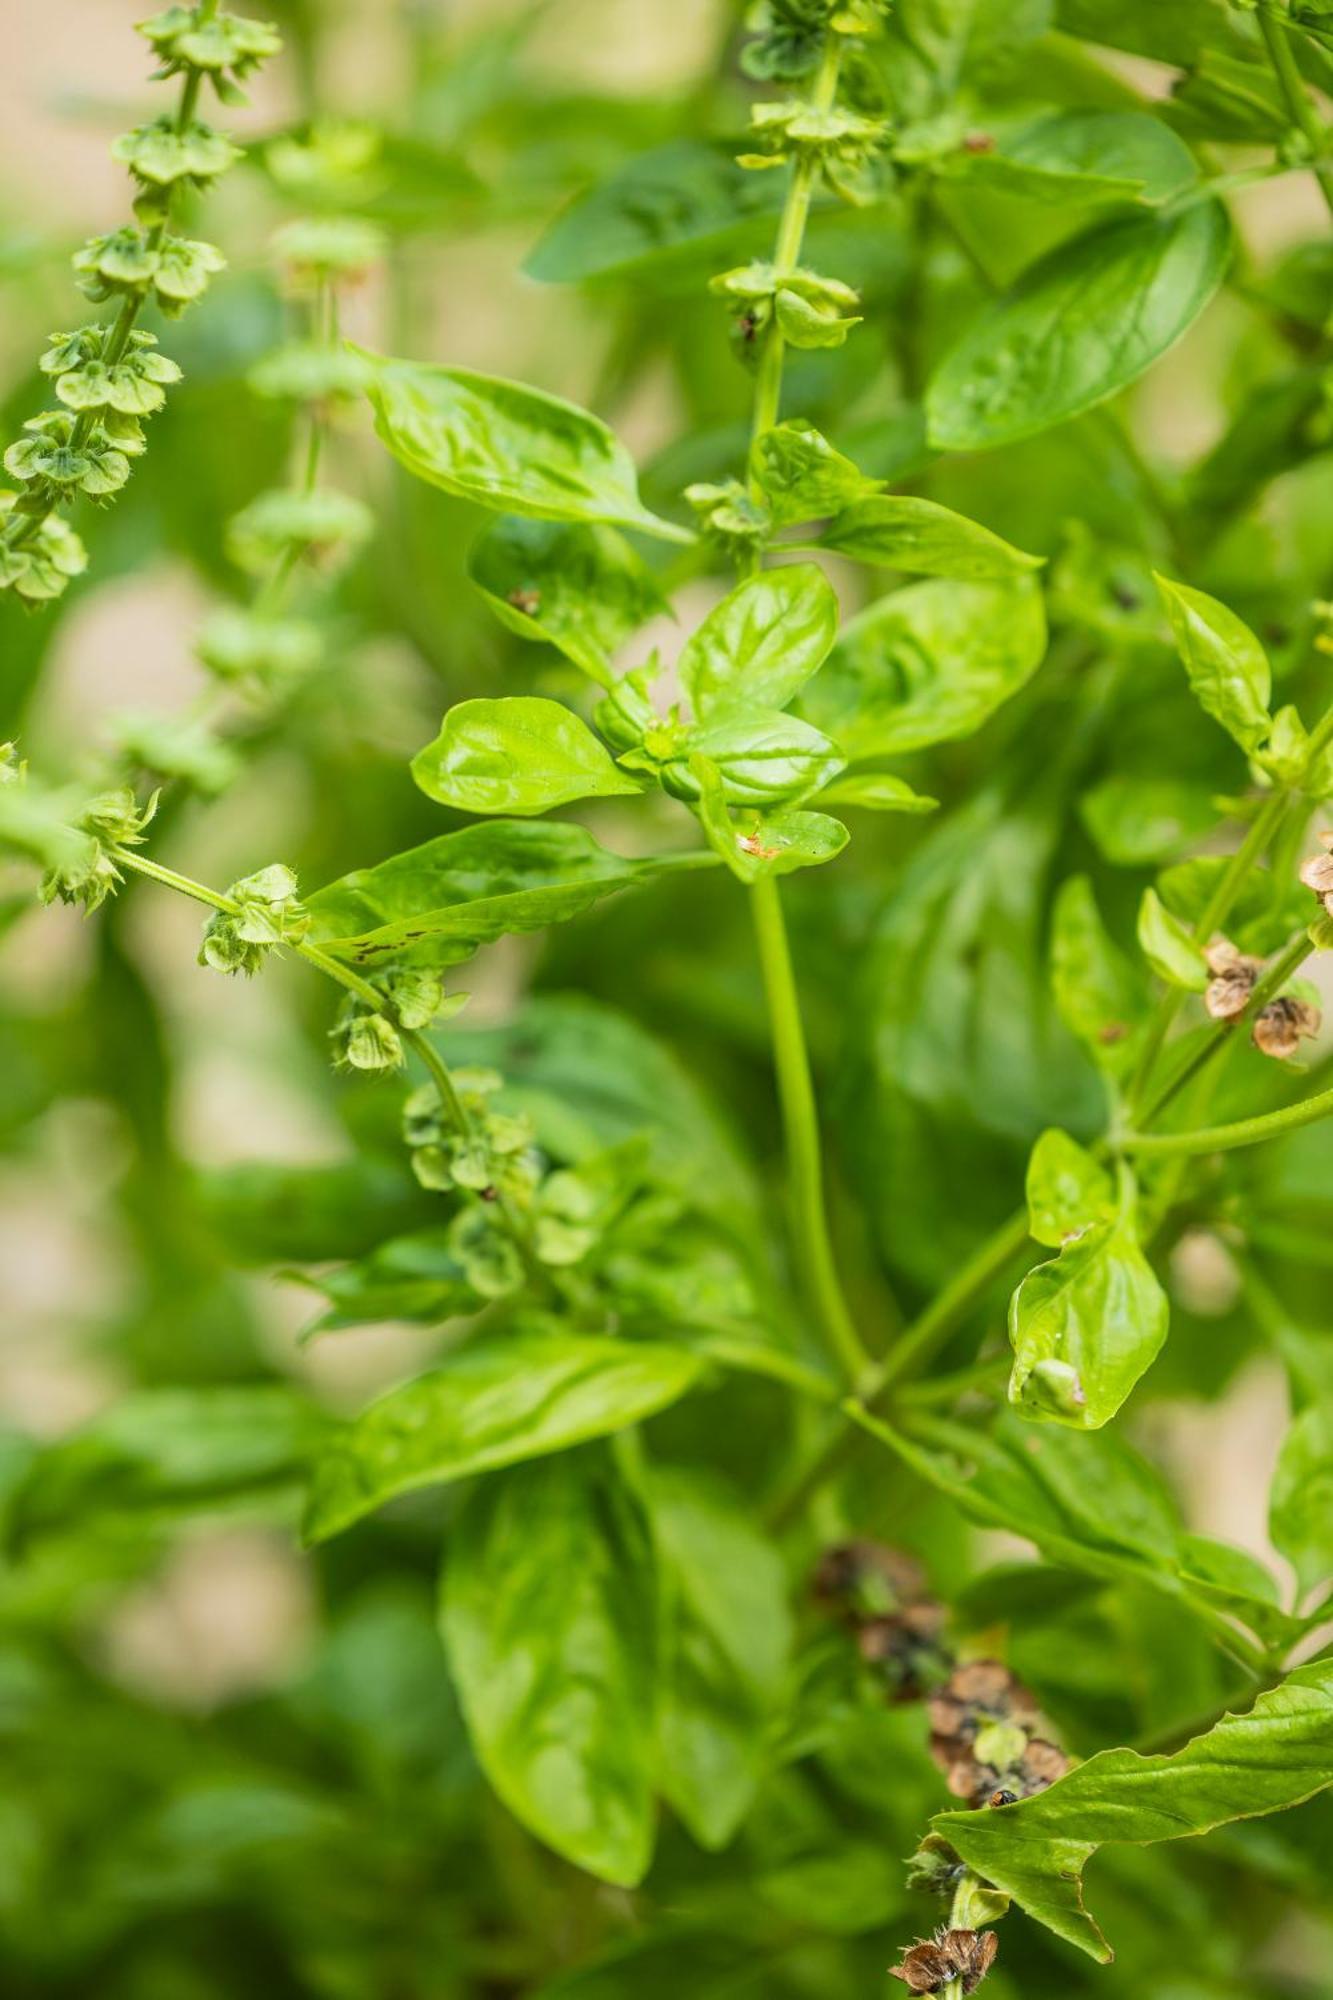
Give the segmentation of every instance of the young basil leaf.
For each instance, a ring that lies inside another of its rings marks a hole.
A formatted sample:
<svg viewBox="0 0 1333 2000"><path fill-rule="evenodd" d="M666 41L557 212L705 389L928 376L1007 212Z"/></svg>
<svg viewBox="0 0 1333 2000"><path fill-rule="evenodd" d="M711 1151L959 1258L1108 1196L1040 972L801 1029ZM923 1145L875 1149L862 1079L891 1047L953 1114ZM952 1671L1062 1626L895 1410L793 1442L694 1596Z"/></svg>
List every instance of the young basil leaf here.
<svg viewBox="0 0 1333 2000"><path fill-rule="evenodd" d="M1031 1418L1097 1430L1114 1416L1166 1341L1169 1312L1166 1295L1138 1245L1132 1213L1123 1211L1117 1218L1096 1224L1064 1247L1058 1258L1031 1270L1010 1299L1009 1331L1015 1358L1008 1399Z"/></svg>
<svg viewBox="0 0 1333 2000"><path fill-rule="evenodd" d="M1201 992L1208 985L1210 974L1202 952L1188 929L1163 903L1155 890L1150 887L1144 890L1138 913L1137 934L1139 945L1154 972L1168 983L1189 991Z"/></svg>
<svg viewBox="0 0 1333 2000"><path fill-rule="evenodd" d="M792 1635L784 1568L777 1551L723 1484L698 1472L663 1468L652 1471L647 1496L666 1596L666 1645L657 1728L663 1793L701 1845L713 1851L729 1843L751 1807L770 1756L770 1736L783 1694Z"/></svg>
<svg viewBox="0 0 1333 2000"><path fill-rule="evenodd" d="M1101 403L1137 379L1188 330L1215 293L1230 259L1231 235L1226 210L1216 201L1204 201L1167 217L1148 215L1110 221L1057 248L1021 276L1011 291L983 310L939 366L926 392L930 442L945 450L987 449L1035 434Z"/></svg>
<svg viewBox="0 0 1333 2000"><path fill-rule="evenodd" d="M864 562L916 574L977 580L1001 579L1023 574L1041 567L1044 559L1020 551L982 525L926 498L878 494L862 500L841 511L820 534L819 544Z"/></svg>
<svg viewBox="0 0 1333 2000"><path fill-rule="evenodd" d="M1048 1128L1037 1140L1028 1163L1026 1187L1030 1232L1036 1241L1057 1248L1110 1215L1114 1208L1114 1191L1109 1174L1087 1150L1060 1128Z"/></svg>
<svg viewBox="0 0 1333 2000"><path fill-rule="evenodd" d="M465 700L447 711L439 735L413 758L411 768L417 786L435 801L460 811L478 814L535 814L581 798L633 794L642 788L615 764L604 746L575 714L558 702L537 697Z"/></svg>
<svg viewBox="0 0 1333 2000"><path fill-rule="evenodd" d="M1087 876L1070 877L1061 887L1054 905L1052 931L1052 983L1058 1010L1068 1026L1089 1051L1097 1065L1112 1074L1122 1074L1134 1059L1136 1034L1144 1006L1143 988L1133 969L1106 932Z"/></svg>
<svg viewBox="0 0 1333 2000"><path fill-rule="evenodd" d="M497 820L468 826L333 882L306 899L314 922L311 935L336 956L360 965L394 962L435 967L458 963L501 935L535 931L580 915L605 897L669 874L712 864L712 855L697 852L627 860L602 847L586 828L571 823Z"/></svg>
<svg viewBox="0 0 1333 2000"><path fill-rule="evenodd" d="M369 387L379 437L407 470L457 496L496 511L556 520L616 524L676 542L690 542L690 533L653 515L639 501L635 468L627 449L599 419L567 401L510 381L469 371L387 359L356 350L375 364Z"/></svg>
<svg viewBox="0 0 1333 2000"><path fill-rule="evenodd" d="M636 155L609 177L577 197L549 225L523 266L529 276L543 282L564 283L631 274L656 281L694 282L697 270L715 270L733 248L738 256L751 242L756 250L770 248L772 215L783 205L779 177L748 172L737 165L734 145L686 138Z"/></svg>
<svg viewBox="0 0 1333 2000"><path fill-rule="evenodd" d="M1188 147L1161 119L1142 112L1075 110L1049 114L1003 137L993 150L960 151L947 159L947 175L1027 200L1052 205L1139 201L1155 205L1171 199L1197 178L1197 168Z"/></svg>
<svg viewBox="0 0 1333 2000"><path fill-rule="evenodd" d="M605 526L540 521L518 516L502 516L484 531L469 551L468 570L500 622L523 639L552 644L605 688L614 684L610 656L641 625L664 609L664 602L648 567L619 533Z"/></svg>
<svg viewBox="0 0 1333 2000"><path fill-rule="evenodd" d="M1269 711L1271 672L1265 651L1253 632L1225 605L1202 592L1158 575L1156 580L1167 610L1173 636L1194 692L1202 707L1248 752L1253 753L1266 739L1273 725Z"/></svg>
<svg viewBox="0 0 1333 2000"><path fill-rule="evenodd" d="M662 770L662 783L674 796L690 802L699 795L699 784L691 769L694 758L703 757L716 767L726 799L732 804L761 807L799 801L826 784L844 768L845 760L835 744L809 723L780 711L749 707L719 710L689 734L677 755Z"/></svg>
<svg viewBox="0 0 1333 2000"><path fill-rule="evenodd" d="M86 1531L96 1522L169 1522L198 1515L290 1507L329 1427L327 1417L293 1391L277 1385L237 1387L146 1389L122 1398L75 1433L38 1451L9 1500L8 1529L18 1543L55 1532Z"/></svg>
<svg viewBox="0 0 1333 2000"><path fill-rule="evenodd" d="M1205 1833L1216 1827L1290 1807L1333 1784L1333 1664L1324 1659L1297 1669L1276 1687L1260 1694L1244 1715L1228 1715L1173 1755L1145 1757L1126 1749L1102 1751L1074 1769L1046 1791L995 1812L952 1812L937 1816L931 1825L970 1867L1045 1926L1101 1962L1111 1959L1110 1947L1082 1901L1082 1871L1099 1847L1108 1842L1149 1843Z"/></svg>
<svg viewBox="0 0 1333 2000"><path fill-rule="evenodd" d="M788 873L834 859L848 843L847 829L837 820L820 812L790 811L744 814L739 823L733 822L721 776L711 759L698 756L691 758L690 771L699 788L698 808L700 819L712 848L740 880L750 884L762 876Z"/></svg>
<svg viewBox="0 0 1333 2000"><path fill-rule="evenodd" d="M1333 1570L1333 1412L1327 1403L1317 1401L1295 1418L1282 1444L1270 1492L1269 1529L1274 1546L1291 1562L1303 1592L1326 1583Z"/></svg>
<svg viewBox="0 0 1333 2000"><path fill-rule="evenodd" d="M925 795L916 793L905 781L886 773L863 772L845 775L824 788L817 796L821 804L858 807L877 812L897 812L920 815L936 810L939 802Z"/></svg>
<svg viewBox="0 0 1333 2000"><path fill-rule="evenodd" d="M481 1483L454 1524L447 1545L441 1592L441 1630L473 1746L491 1785L519 1820L555 1851L604 1880L626 1888L639 1882L649 1865L655 1828L653 1792L658 1610L651 1535L643 1509L606 1452L593 1448L510 1471Z"/></svg>
<svg viewBox="0 0 1333 2000"><path fill-rule="evenodd" d="M879 490L880 482L866 477L852 460L839 452L811 425L794 419L768 430L755 440L750 453L750 474L760 489L774 527L825 518Z"/></svg>
<svg viewBox="0 0 1333 2000"><path fill-rule="evenodd" d="M802 564L763 570L741 583L710 612L688 640L678 663L679 679L699 721L741 706L781 710L823 664L838 633L838 603L831 586L816 565Z"/></svg>
<svg viewBox="0 0 1333 2000"><path fill-rule="evenodd" d="M400 1494L537 1457L619 1430L672 1403L691 1388L706 1365L699 1356L669 1345L575 1334L529 1321L478 1338L450 1354L440 1367L388 1393L333 1436L315 1466L304 1528L309 1544L328 1539Z"/></svg>
<svg viewBox="0 0 1333 2000"><path fill-rule="evenodd" d="M1041 591L1029 577L1003 582L975 583L928 582L910 586L874 603L845 627L824 671L802 699L801 714L833 736L851 762L878 759L971 734L1028 681L1041 662L1046 648L1046 624Z"/></svg>

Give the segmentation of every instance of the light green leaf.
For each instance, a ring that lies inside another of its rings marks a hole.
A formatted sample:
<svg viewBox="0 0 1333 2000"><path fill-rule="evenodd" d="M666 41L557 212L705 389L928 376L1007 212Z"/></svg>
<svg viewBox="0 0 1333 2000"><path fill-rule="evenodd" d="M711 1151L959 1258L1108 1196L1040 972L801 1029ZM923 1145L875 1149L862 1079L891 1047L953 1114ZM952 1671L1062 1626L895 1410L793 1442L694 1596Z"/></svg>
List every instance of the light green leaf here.
<svg viewBox="0 0 1333 2000"><path fill-rule="evenodd" d="M1114 1189L1109 1175L1091 1153L1060 1128L1049 1128L1038 1138L1028 1162L1026 1190L1031 1235L1036 1241L1057 1248L1092 1225L1105 1220L1114 1208Z"/></svg>
<svg viewBox="0 0 1333 2000"><path fill-rule="evenodd" d="M851 762L875 759L970 735L1031 678L1046 652L1046 623L1041 590L1031 578L985 583L931 581L910 586L874 603L845 627L823 673L802 699L801 712L836 739Z"/></svg>
<svg viewBox="0 0 1333 2000"><path fill-rule="evenodd" d="M605 688L613 683L610 655L638 628L665 607L649 569L619 533L605 526L540 521L507 515L492 523L470 548L468 572L503 625L525 639L552 644Z"/></svg>
<svg viewBox="0 0 1333 2000"><path fill-rule="evenodd" d="M1226 270L1232 240L1227 215L1220 203L1206 200L1168 217L1149 215L1109 221L1058 247L1021 276L1012 290L982 311L937 369L926 393L930 442L945 450L984 450L1035 434L1095 406L1136 380L1187 331L1212 298Z"/></svg>
<svg viewBox="0 0 1333 2000"><path fill-rule="evenodd" d="M1143 112L1084 110L1057 112L1041 118L1002 138L994 151L961 151L947 162L949 177L973 182L1019 198L1052 205L1136 201L1157 204L1172 198L1197 178L1197 167L1185 143L1159 118Z"/></svg>
<svg viewBox="0 0 1333 2000"><path fill-rule="evenodd" d="M1225 605L1202 592L1158 575L1156 580L1166 606L1174 639L1199 704L1247 751L1253 753L1266 740L1272 725L1269 711L1271 672L1265 651L1253 632Z"/></svg>
<svg viewBox="0 0 1333 2000"><path fill-rule="evenodd" d="M750 1808L769 1759L769 1735L782 1696L791 1641L786 1578L780 1555L729 1491L700 1473L662 1468L651 1473L648 1498L667 1600L667 1636L659 1717L661 1786L701 1846L715 1850L728 1844Z"/></svg>
<svg viewBox="0 0 1333 2000"><path fill-rule="evenodd" d="M734 822L717 767L705 757L691 759L691 772L699 787L698 807L701 824L714 851L740 880L749 884L763 876L788 873L831 860L848 844L848 830L837 820L823 813L803 811L745 812Z"/></svg>
<svg viewBox="0 0 1333 2000"><path fill-rule="evenodd" d="M1272 1542L1293 1565L1303 1592L1333 1580L1333 1412L1327 1403L1314 1403L1295 1418L1282 1444L1270 1494L1269 1528Z"/></svg>
<svg viewBox="0 0 1333 2000"><path fill-rule="evenodd" d="M699 1356L668 1345L565 1333L532 1321L477 1338L451 1353L440 1367L388 1393L332 1437L315 1468L305 1524L307 1542L329 1538L399 1494L545 1455L626 1427L677 1400L691 1388L706 1365Z"/></svg>
<svg viewBox="0 0 1333 2000"><path fill-rule="evenodd" d="M818 794L820 804L859 807L873 811L921 815L937 809L939 801L922 794L918 794L903 780L886 773L864 772L848 774L837 779Z"/></svg>
<svg viewBox="0 0 1333 2000"><path fill-rule="evenodd" d="M363 966L394 962L442 967L466 960L482 945L504 935L534 931L579 915L607 896L667 874L713 864L713 856L698 851L629 861L603 848L585 828L570 823L497 820L468 826L335 881L306 900L313 919L312 936L335 956Z"/></svg>
<svg viewBox="0 0 1333 2000"><path fill-rule="evenodd" d="M837 515L820 535L820 545L867 563L917 574L988 581L1023 574L1041 567L1043 559L1024 553L976 522L926 498L881 494L858 501Z"/></svg>
<svg viewBox="0 0 1333 2000"><path fill-rule="evenodd" d="M442 1581L441 1629L472 1742L487 1778L515 1816L557 1852L602 1879L626 1888L637 1883L649 1867L654 1834L654 1707L658 1658L657 1591L651 1537L641 1504L620 1477L609 1455L596 1449L568 1454L488 1480L472 1495L450 1532Z"/></svg>
<svg viewBox="0 0 1333 2000"><path fill-rule="evenodd" d="M679 678L700 722L721 711L750 706L783 709L824 662L837 636L838 604L831 586L816 565L802 564L759 571L736 588L709 613L688 641L679 659Z"/></svg>
<svg viewBox="0 0 1333 2000"><path fill-rule="evenodd" d="M375 365L369 388L379 438L411 473L455 495L495 511L555 520L617 524L677 542L691 541L690 533L654 516L639 501L635 468L627 449L600 420L569 402L517 383L465 370L386 359L357 350Z"/></svg>
<svg viewBox="0 0 1333 2000"><path fill-rule="evenodd" d="M1210 974L1202 952L1188 929L1162 902L1155 890L1149 886L1144 892L1140 904L1137 923L1137 936L1140 947L1153 970L1166 982L1186 990L1200 992L1207 986Z"/></svg>
<svg viewBox="0 0 1333 2000"><path fill-rule="evenodd" d="M1333 1662L1318 1661L1297 1669L1276 1687L1260 1694L1246 1714L1228 1716L1173 1755L1145 1757L1127 1748L1100 1752L1042 1793L996 1812L952 1812L936 1816L931 1828L949 1842L966 1863L1038 1921L1099 1961L1110 1960L1111 1949L1082 1901L1082 1871L1100 1846L1114 1842L1145 1844L1206 1833L1216 1827L1294 1806L1333 1783Z"/></svg>
<svg viewBox="0 0 1333 2000"><path fill-rule="evenodd" d="M779 711L748 707L718 712L688 736L677 755L663 768L663 784L677 797L690 801L698 796L698 781L691 769L694 758L703 757L717 767L726 799L732 804L762 807L801 800L825 785L843 769L845 761L835 744L809 723Z"/></svg>
<svg viewBox="0 0 1333 2000"><path fill-rule="evenodd" d="M1138 1244L1131 1208L1124 1207L1115 1219L1097 1223L1066 1245L1056 1259L1038 1266L1023 1279L1010 1300L1009 1331L1015 1358L1009 1386L1009 1401L1031 1418L1097 1430L1114 1416L1158 1354L1166 1338L1169 1315L1167 1297Z"/></svg>
<svg viewBox="0 0 1333 2000"><path fill-rule="evenodd" d="M1134 1061L1136 1033L1144 1004L1143 988L1132 967L1106 932L1087 876L1067 879L1056 896L1052 927L1052 984L1060 1016L1101 1067L1112 1074L1121 1074Z"/></svg>
<svg viewBox="0 0 1333 2000"><path fill-rule="evenodd" d="M436 801L460 811L482 814L536 814L580 798L634 794L642 788L615 764L607 750L577 715L558 702L537 697L465 700L446 712L439 736L413 758L411 768L418 787Z"/></svg>
<svg viewBox="0 0 1333 2000"><path fill-rule="evenodd" d="M881 482L867 478L851 459L836 450L813 426L795 419L762 433L751 448L749 469L763 496L775 527L825 518L878 491Z"/></svg>

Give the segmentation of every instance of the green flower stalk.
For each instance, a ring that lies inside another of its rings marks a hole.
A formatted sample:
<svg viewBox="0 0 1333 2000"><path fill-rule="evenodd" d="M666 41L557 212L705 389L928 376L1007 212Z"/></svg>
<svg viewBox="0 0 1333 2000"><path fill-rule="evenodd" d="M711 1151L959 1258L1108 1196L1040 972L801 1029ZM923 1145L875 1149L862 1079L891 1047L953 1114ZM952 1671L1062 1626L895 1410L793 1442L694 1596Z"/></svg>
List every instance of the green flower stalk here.
<svg viewBox="0 0 1333 2000"><path fill-rule="evenodd" d="M116 305L112 318L52 336L40 368L51 378L60 407L34 415L4 455L4 466L18 489L0 494L0 585L33 607L57 598L86 565L86 551L64 512L81 496L104 506L122 489L146 443L142 421L159 410L182 371L135 322L149 302L170 319L199 297L226 260L213 245L180 237L172 230L181 194L191 188L207 188L241 157L240 149L198 116L199 95L206 80L225 105L246 102L239 83L282 46L272 25L219 11L217 0L200 0L196 6L173 6L137 25L159 61L155 79L181 78L178 108L120 136L111 149L135 180L135 222L89 240L72 261L79 288L94 304Z"/></svg>

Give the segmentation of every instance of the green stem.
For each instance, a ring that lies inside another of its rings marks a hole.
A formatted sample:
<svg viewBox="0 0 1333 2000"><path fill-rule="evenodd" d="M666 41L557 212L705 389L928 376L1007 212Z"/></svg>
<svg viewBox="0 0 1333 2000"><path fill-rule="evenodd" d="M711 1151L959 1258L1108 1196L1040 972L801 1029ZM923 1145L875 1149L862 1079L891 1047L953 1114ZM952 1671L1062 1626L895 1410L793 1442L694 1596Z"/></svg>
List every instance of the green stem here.
<svg viewBox="0 0 1333 2000"><path fill-rule="evenodd" d="M1160 1157L1183 1154L1190 1155L1234 1150L1277 1137L1333 1114L1333 1087L1291 1106L1225 1125L1188 1132L1168 1134L1129 1133L1118 1142L1118 1149Z"/></svg>
<svg viewBox="0 0 1333 2000"><path fill-rule="evenodd" d="M757 880L749 893L768 1007L788 1162L792 1216L803 1279L826 1338L853 1386L860 1383L871 1370L871 1362L854 1326L841 1289L827 1227L818 1115L787 934L776 881L770 877Z"/></svg>
<svg viewBox="0 0 1333 2000"><path fill-rule="evenodd" d="M1333 164L1325 155L1327 135L1302 77L1289 39L1288 23L1264 0L1258 11L1259 24L1271 65L1290 114L1311 147L1311 168L1317 179L1326 204L1333 214Z"/></svg>
<svg viewBox="0 0 1333 2000"><path fill-rule="evenodd" d="M1255 1017L1282 989L1314 950L1306 931L1301 931L1291 941L1270 969L1257 983L1244 1012L1233 1021L1218 1024L1210 1037L1140 1113L1141 1125L1152 1123L1207 1064L1214 1060L1229 1042L1239 1026Z"/></svg>

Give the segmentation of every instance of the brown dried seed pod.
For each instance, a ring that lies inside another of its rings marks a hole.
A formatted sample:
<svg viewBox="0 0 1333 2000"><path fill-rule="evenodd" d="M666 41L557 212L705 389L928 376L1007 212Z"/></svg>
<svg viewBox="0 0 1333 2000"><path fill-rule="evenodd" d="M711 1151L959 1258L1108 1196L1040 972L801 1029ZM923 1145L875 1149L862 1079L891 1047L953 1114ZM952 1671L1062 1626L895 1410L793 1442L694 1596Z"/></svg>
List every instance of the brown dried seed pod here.
<svg viewBox="0 0 1333 2000"><path fill-rule="evenodd" d="M993 1712L1006 1711L1015 1691L1026 1693L1006 1666L995 1660L984 1659L961 1663L951 1675L947 1691L963 1703L980 1705Z"/></svg>
<svg viewBox="0 0 1333 2000"><path fill-rule="evenodd" d="M1322 898L1333 892L1333 851L1307 858L1300 868L1300 881Z"/></svg>
<svg viewBox="0 0 1333 2000"><path fill-rule="evenodd" d="M1211 1018L1221 1021L1234 1020L1244 1011L1262 968L1262 960L1240 953L1228 939L1220 936L1214 938L1205 951L1205 960L1213 976L1205 991L1205 1008Z"/></svg>
<svg viewBox="0 0 1333 2000"><path fill-rule="evenodd" d="M1043 1738L1030 1738L1019 1768L1031 1792L1044 1789L1068 1772L1070 1764L1068 1756L1056 1745Z"/></svg>
<svg viewBox="0 0 1333 2000"><path fill-rule="evenodd" d="M924 1575L915 1560L899 1550L868 1540L856 1540L828 1548L821 1557L811 1582L816 1599L853 1616L885 1614L923 1597L925 1589Z"/></svg>
<svg viewBox="0 0 1333 2000"><path fill-rule="evenodd" d="M994 1931L978 1932L965 1929L941 1929L929 1940L919 1941L905 1952L900 1966L891 1969L892 1975L903 1981L915 1994L935 1994L955 1979L961 1980L964 1995L970 1995L986 1976L996 1956L998 1941Z"/></svg>
<svg viewBox="0 0 1333 2000"><path fill-rule="evenodd" d="M1319 1032L1323 1019L1318 1008L1292 995L1286 995L1276 999L1263 1008L1255 1020L1252 1031L1253 1044L1262 1053L1277 1060L1286 1060L1297 1053L1302 1038L1314 1038Z"/></svg>

